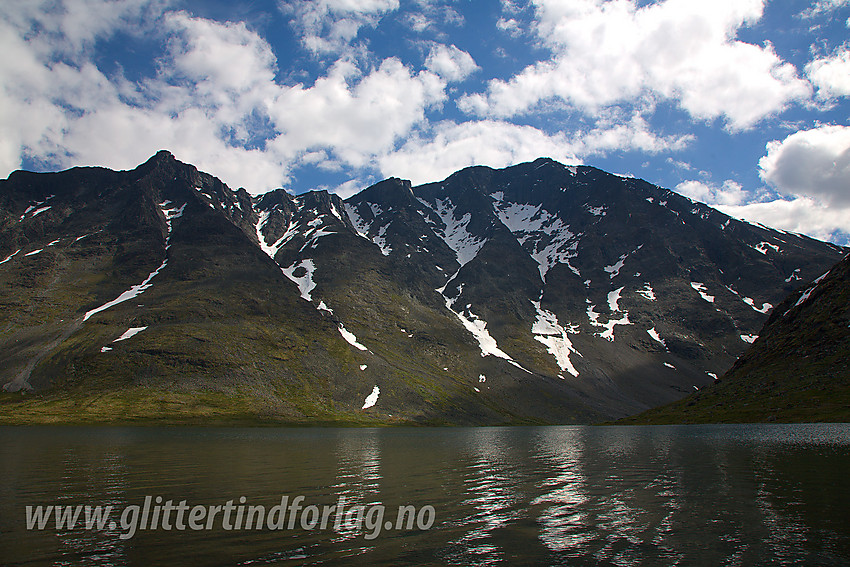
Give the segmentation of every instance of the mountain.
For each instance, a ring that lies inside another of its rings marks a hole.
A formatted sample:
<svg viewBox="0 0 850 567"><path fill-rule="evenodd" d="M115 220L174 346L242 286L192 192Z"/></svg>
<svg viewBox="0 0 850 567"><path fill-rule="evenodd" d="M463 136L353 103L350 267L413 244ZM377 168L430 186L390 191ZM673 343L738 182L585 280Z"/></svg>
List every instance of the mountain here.
<svg viewBox="0 0 850 567"><path fill-rule="evenodd" d="M672 423L753 422L777 421L786 422L850 422L850 254L828 271L810 283L799 288L774 309L754 343L715 384L682 400L624 420L623 423Z"/></svg>
<svg viewBox="0 0 850 567"><path fill-rule="evenodd" d="M46 174L17 171L0 183L0 348L3 420L8 422L91 421L494 424L499 423L584 423L625 416L678 399L715 381L751 343L772 307L803 281L811 280L841 258L842 248L802 236L745 223L645 181L543 159L498 170L484 167L467 168L440 182L414 187L403 179L387 179L345 200L321 190L293 196L280 189L256 198L162 152L130 172L87 167Z"/></svg>

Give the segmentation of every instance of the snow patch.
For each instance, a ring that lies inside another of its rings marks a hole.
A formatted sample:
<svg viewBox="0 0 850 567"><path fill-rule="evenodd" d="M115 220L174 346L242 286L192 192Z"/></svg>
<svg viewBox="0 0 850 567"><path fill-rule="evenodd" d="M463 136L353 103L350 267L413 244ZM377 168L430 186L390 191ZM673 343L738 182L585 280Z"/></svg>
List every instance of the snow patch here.
<svg viewBox="0 0 850 567"><path fill-rule="evenodd" d="M381 253L385 256L389 256L392 251L392 247L388 245L385 237L387 229L388 229L391 223L381 227L376 235L372 239L375 244L380 248Z"/></svg>
<svg viewBox="0 0 850 567"><path fill-rule="evenodd" d="M754 310L765 315L770 309L774 308L772 304L765 302L762 304L761 308L756 307L754 300L748 297L741 296L742 301L748 305Z"/></svg>
<svg viewBox="0 0 850 567"><path fill-rule="evenodd" d="M715 297L707 294L706 292L707 290L704 284L699 282L690 282L691 287L698 292L702 299L707 302L714 303Z"/></svg>
<svg viewBox="0 0 850 567"><path fill-rule="evenodd" d="M667 347L666 342L662 339L654 327L649 329L648 328L647 332L652 339L658 342L665 347L665 350Z"/></svg>
<svg viewBox="0 0 850 567"><path fill-rule="evenodd" d="M372 223L367 221L360 216L355 207L347 203L342 203L349 219L357 232L358 235L368 240L369 240L368 233Z"/></svg>
<svg viewBox="0 0 850 567"><path fill-rule="evenodd" d="M768 249L772 249L774 252L778 253L781 251L779 246L765 241L761 241L758 245L751 247L754 249L764 255L766 255Z"/></svg>
<svg viewBox="0 0 850 567"><path fill-rule="evenodd" d="M367 347L359 343L355 335L349 331L340 323L338 329L344 339L350 344L356 348L363 351L368 351Z"/></svg>
<svg viewBox="0 0 850 567"><path fill-rule="evenodd" d="M669 363L665 362L663 364L664 366L675 370L676 368L675 366Z"/></svg>
<svg viewBox="0 0 850 567"><path fill-rule="evenodd" d="M316 286L313 280L313 275L316 269L315 262L311 259L304 259L287 268L280 268L283 274L297 285L302 298L308 301L312 301L311 292ZM295 276L295 272L303 268L306 272L300 276Z"/></svg>
<svg viewBox="0 0 850 567"><path fill-rule="evenodd" d="M628 312L624 312L623 316L619 319L609 319L607 323L602 323L599 321L600 313L595 312L595 305L590 304L587 309L587 314L591 325L595 327L605 329L605 330L595 335L613 342L615 340L614 333L614 328L618 325L632 325L628 318Z"/></svg>
<svg viewBox="0 0 850 567"><path fill-rule="evenodd" d="M297 234L297 227L295 222L291 221L284 235L271 245L267 244L264 236L262 230L270 217L271 211L266 211L259 214L256 226L256 232L259 244L264 253L273 259L282 246Z"/></svg>
<svg viewBox="0 0 850 567"><path fill-rule="evenodd" d="M374 406L378 400L380 392L379 386L375 385L371 393L365 398L364 403L361 409L367 409Z"/></svg>
<svg viewBox="0 0 850 567"><path fill-rule="evenodd" d="M603 270L609 274L609 278L612 279L618 276L620 271L623 267L626 259L632 254L633 254L642 248L644 244L641 244L634 250L621 255L616 263L604 267Z"/></svg>
<svg viewBox="0 0 850 567"><path fill-rule="evenodd" d="M741 334L740 337L742 341L752 344L758 337L758 335L746 334Z"/></svg>
<svg viewBox="0 0 850 567"><path fill-rule="evenodd" d="M609 292L607 297L609 309L612 313L619 312L620 310L618 303L620 299L622 290L624 289L624 286L613 291Z"/></svg>
<svg viewBox="0 0 850 567"><path fill-rule="evenodd" d="M755 301L751 298L740 295L735 289L730 286L725 286L729 291L740 298L744 303L748 305L754 310L760 313L765 314L774 307L771 303L764 302L760 308L755 305Z"/></svg>
<svg viewBox="0 0 850 567"><path fill-rule="evenodd" d="M799 269L801 268L796 268L791 274L788 278L784 279L786 283L790 283L793 280L800 280L802 279L799 274L801 270Z"/></svg>
<svg viewBox="0 0 850 567"><path fill-rule="evenodd" d="M577 377L579 373L570 360L570 354L574 353L581 357L582 356L573 346L567 333L578 334L577 326L570 325L569 330L559 325L556 315L546 310L542 309L539 302L531 301L537 312L537 316L532 328L534 338L546 346L548 351L555 359L561 370L569 372L572 376Z"/></svg>
<svg viewBox="0 0 850 567"><path fill-rule="evenodd" d="M113 343L121 341L126 340L132 337L149 327L145 326L143 327L139 327L131 328L126 331L119 337L113 341Z"/></svg>

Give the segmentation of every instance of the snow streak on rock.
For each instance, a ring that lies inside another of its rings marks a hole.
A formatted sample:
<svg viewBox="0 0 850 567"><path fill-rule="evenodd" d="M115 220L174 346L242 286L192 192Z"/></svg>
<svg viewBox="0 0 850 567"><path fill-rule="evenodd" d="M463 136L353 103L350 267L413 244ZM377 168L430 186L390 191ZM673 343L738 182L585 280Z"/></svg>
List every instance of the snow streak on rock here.
<svg viewBox="0 0 850 567"><path fill-rule="evenodd" d="M368 233L372 223L367 221L361 217L354 206L348 203L343 203L347 215L349 219L359 235L369 240Z"/></svg>
<svg viewBox="0 0 850 567"><path fill-rule="evenodd" d="M801 296L797 301L794 306L795 307L799 306L807 301L811 295L815 290L823 279L829 274L831 270L825 273L812 282L812 284ZM787 315L788 311L784 314Z"/></svg>
<svg viewBox="0 0 850 567"><path fill-rule="evenodd" d="M539 205L521 204L503 201L503 193L499 192L490 195L494 200L494 210L501 221L517 238L519 242L538 264L541 279L545 282L547 272L557 264L564 264L579 277L579 271L569 263L571 259L576 257L580 234L573 234L567 225L559 217L548 212Z"/></svg>
<svg viewBox="0 0 850 567"><path fill-rule="evenodd" d="M479 344L482 358L491 355L505 360L517 367L529 373L532 373L520 365L515 361L506 353L499 348L496 340L492 337L487 329L487 322L479 318L469 310L469 306L463 311L454 311L453 306L458 298L451 299L444 295L445 287L435 290L444 297L446 306L461 322L464 327L473 335Z"/></svg>
<svg viewBox="0 0 850 567"><path fill-rule="evenodd" d="M799 276L800 270L801 272L800 268L796 268L791 274L788 278L784 279L786 283L790 283L793 280L799 280L803 279Z"/></svg>
<svg viewBox="0 0 850 567"><path fill-rule="evenodd" d="M261 248L270 258L274 259L277 253L297 232L297 227L294 221L290 222L288 227L286 233L271 245L267 244L262 231L272 211L264 211L259 214L256 226L256 231L259 244Z"/></svg>
<svg viewBox="0 0 850 567"><path fill-rule="evenodd" d="M638 289L636 292L645 298L650 301L656 301L656 296L653 289L648 281L642 289Z"/></svg>
<svg viewBox="0 0 850 567"><path fill-rule="evenodd" d="M567 332L578 333L577 329L571 325L569 331L560 326L556 315L546 310L542 309L539 302L531 301L537 312L537 316L532 328L534 338L546 346L549 352L555 359L561 370L565 370L576 378L579 374L570 359L570 354L573 353L582 356L573 346L568 336Z"/></svg>
<svg viewBox="0 0 850 567"><path fill-rule="evenodd" d="M7 262L20 252L20 249L17 250L17 251L11 254L7 257L4 260L0 261L0 264L3 264Z"/></svg>
<svg viewBox="0 0 850 567"><path fill-rule="evenodd" d="M748 305L754 310L760 313L765 314L774 307L771 303L764 302L760 308L755 306L755 301L751 298L740 295L737 291L730 286L725 286L729 291L740 298L744 303Z"/></svg>
<svg viewBox="0 0 850 567"><path fill-rule="evenodd" d="M435 232L456 254L458 263L462 266L475 258L487 240L477 238L467 230L471 219L471 213L465 213L460 219L456 218L456 208L448 197L444 199L436 199L434 206L422 199L418 199L421 203L435 212L440 218L444 224L444 228L435 227Z"/></svg>
<svg viewBox="0 0 850 567"><path fill-rule="evenodd" d="M119 337L112 342L118 342L129 339L147 328L147 326L142 327L135 327L131 328L126 331Z"/></svg>
<svg viewBox="0 0 850 567"><path fill-rule="evenodd" d="M101 306L86 313L82 321L87 321L92 315L134 298L146 291L152 285L150 281L159 274L161 270L165 268L168 259L167 254L161 265L157 269L150 273L144 281L124 292L115 299ZM172 231L172 220L181 217L185 208L185 204L179 208L167 208L172 202L166 201L159 205L166 219L167 230L167 234L165 242L166 253L170 247L170 239Z"/></svg>
<svg viewBox="0 0 850 567"><path fill-rule="evenodd" d="M383 255L387 256L392 252L392 248L386 242L385 235L390 223L379 229L378 233L374 236L370 238L369 233L378 216L384 212L376 204L370 203L370 208L372 215L372 220L366 220L358 213L357 208L347 203L343 203L346 214L360 236L376 244L380 249Z"/></svg>
<svg viewBox="0 0 850 567"><path fill-rule="evenodd" d="M392 251L392 247L388 244L385 237L387 229L389 228L390 224L380 227L377 234L372 239L375 244L380 248L381 252L384 256L389 256Z"/></svg>

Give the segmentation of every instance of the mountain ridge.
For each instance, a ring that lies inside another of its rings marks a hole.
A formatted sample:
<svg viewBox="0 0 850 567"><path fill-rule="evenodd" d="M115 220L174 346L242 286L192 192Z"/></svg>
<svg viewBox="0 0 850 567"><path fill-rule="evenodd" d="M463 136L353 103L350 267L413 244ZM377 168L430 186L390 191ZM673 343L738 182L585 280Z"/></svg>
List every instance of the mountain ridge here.
<svg viewBox="0 0 850 567"><path fill-rule="evenodd" d="M793 276L803 279L835 262L842 249L804 237L748 224L642 180L618 177L586 166L566 166L545 158L499 170L478 166L459 171L443 181L415 187L395 177L382 181L345 200L323 190L293 196L280 189L255 198L161 151L134 170L115 172L101 168L78 168L53 174L13 173L0 187L0 229L8 246L0 270L5 317L0 349L7 372L0 378L8 390L29 390L66 400L142 387L140 407L157 406L157 396L176 398L172 406L191 405L199 398L221 419L267 418L279 422L438 423L586 422L625 415L676 399L708 384L741 354L764 320L769 307L792 289ZM27 403L5 393L9 419ZM374 406L360 407L376 386L381 391ZM112 343L124 330L145 327L134 336ZM196 415L169 408L177 420ZM136 412L140 420L150 418L150 409Z"/></svg>

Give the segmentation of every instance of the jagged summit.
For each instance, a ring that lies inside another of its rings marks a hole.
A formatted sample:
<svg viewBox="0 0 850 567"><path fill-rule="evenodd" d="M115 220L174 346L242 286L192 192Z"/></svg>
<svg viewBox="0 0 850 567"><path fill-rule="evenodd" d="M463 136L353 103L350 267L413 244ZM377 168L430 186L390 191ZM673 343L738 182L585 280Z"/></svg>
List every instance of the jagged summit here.
<svg viewBox="0 0 850 567"><path fill-rule="evenodd" d="M175 415L200 415L199 405L219 408L216 416L263 415L282 421L384 422L397 420L434 423L585 422L622 416L680 398L715 381L753 341L771 309L800 283L816 277L841 257L841 248L796 235L751 225L642 180L615 176L588 166L566 166L547 158L502 169L479 166L464 169L439 182L416 186L394 177L344 200L323 190L293 196L280 189L255 198L161 151L136 169L124 172L86 167L53 174L15 174L0 183L0 278L6 334L0 338L6 388L96 400L108 392L147 417L149 404L166 404ZM363 400L378 385L380 399L364 411ZM97 416L111 411L92 400Z"/></svg>

